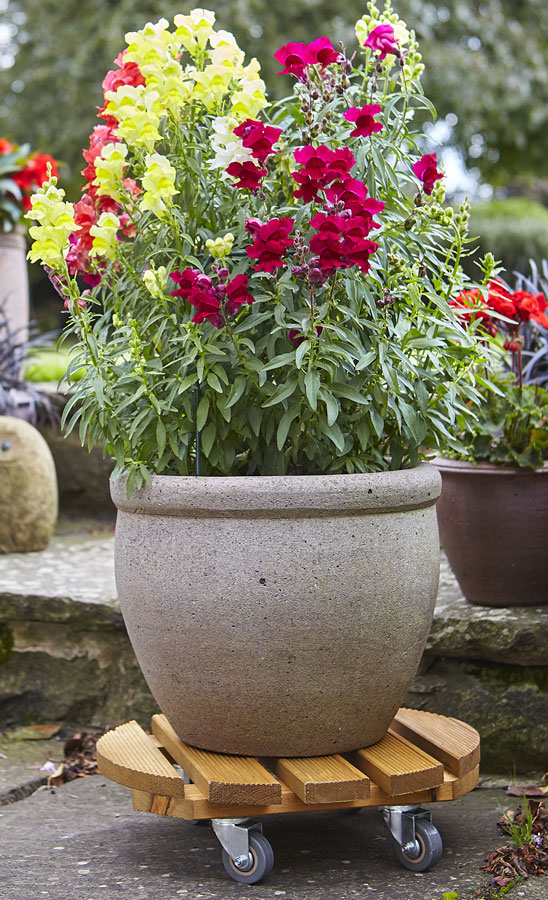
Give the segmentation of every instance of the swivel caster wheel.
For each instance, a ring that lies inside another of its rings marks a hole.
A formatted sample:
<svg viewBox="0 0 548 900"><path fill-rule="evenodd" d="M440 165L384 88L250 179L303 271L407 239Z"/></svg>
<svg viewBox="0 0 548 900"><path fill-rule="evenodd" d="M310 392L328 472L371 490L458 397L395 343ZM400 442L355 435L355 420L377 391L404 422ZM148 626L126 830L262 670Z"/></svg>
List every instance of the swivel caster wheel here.
<svg viewBox="0 0 548 900"><path fill-rule="evenodd" d="M241 856L234 859L223 848L222 855L222 862L227 873L234 881L245 884L254 884L259 882L270 874L274 863L274 855L271 845L264 835L257 832L249 833L249 852L246 857Z"/></svg>
<svg viewBox="0 0 548 900"><path fill-rule="evenodd" d="M422 872L435 865L441 858L443 851L442 839L436 827L426 819L418 819L415 824L415 839L414 846L405 850L397 843L395 843L395 854L400 864L409 871Z"/></svg>

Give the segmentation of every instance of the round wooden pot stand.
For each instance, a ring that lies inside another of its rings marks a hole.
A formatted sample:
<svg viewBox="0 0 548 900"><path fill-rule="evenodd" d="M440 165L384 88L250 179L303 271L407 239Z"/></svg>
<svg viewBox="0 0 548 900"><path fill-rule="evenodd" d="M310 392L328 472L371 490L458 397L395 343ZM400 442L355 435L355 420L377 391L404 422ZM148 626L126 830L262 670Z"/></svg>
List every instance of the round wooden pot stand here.
<svg viewBox="0 0 548 900"><path fill-rule="evenodd" d="M386 824L393 838L396 857L403 867L420 873L438 862L442 854L442 840L423 803L454 800L475 788L479 779L480 734L470 726L454 718L401 708L384 738L373 746L342 755L307 758L277 758L261 759L226 755L197 749L180 741L164 714L152 716L152 735L147 734L134 720L105 733L97 743L98 772L132 789L134 810L211 824L222 847L222 860L227 873L237 882L253 884L267 876L273 867L274 855L257 816L324 810L358 810L363 807L381 807Z"/></svg>

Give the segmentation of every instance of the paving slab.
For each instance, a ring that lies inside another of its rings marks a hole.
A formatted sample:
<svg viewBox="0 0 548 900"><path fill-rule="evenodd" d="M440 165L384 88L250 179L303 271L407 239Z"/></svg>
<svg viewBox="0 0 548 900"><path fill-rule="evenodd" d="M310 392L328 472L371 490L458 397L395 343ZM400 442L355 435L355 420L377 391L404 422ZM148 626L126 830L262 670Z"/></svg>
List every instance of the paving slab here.
<svg viewBox="0 0 548 900"><path fill-rule="evenodd" d="M52 792L43 790L26 799L0 809L0 897L4 900L139 900L230 900L235 897L250 900L345 900L369 898L376 900L441 900L443 891L457 891L462 898L488 879L479 867L489 851L502 843L496 823L501 805L508 808L518 804L499 790L478 790L455 802L435 805L431 808L445 845L444 857L431 872L416 875L401 868L393 856L392 841L384 827L379 810L365 810L356 815L334 812L264 817L264 828L275 852L275 866L267 882L252 886L237 885L225 875L220 859L220 848L210 828L131 810L130 791L99 776L76 780ZM548 879L535 878L509 895L534 900L548 900Z"/></svg>

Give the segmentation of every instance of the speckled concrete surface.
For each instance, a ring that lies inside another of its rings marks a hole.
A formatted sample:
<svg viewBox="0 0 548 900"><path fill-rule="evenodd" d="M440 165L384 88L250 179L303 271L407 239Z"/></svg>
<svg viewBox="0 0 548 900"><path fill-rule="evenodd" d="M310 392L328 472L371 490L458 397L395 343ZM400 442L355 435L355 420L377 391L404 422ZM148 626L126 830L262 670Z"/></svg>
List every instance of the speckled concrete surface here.
<svg viewBox="0 0 548 900"><path fill-rule="evenodd" d="M129 791L98 776L72 782L53 793L44 791L0 811L0 838L2 849L0 868L0 895L3 900L173 900L230 900L237 897L249 900L351 900L441 900L443 891L456 890L463 899L478 885L488 881L480 866L488 852L502 842L496 824L500 805L514 806L517 801L496 790L478 790L460 800L431 807L445 845L443 858L432 871L417 875L401 868L393 856L392 844L377 810L367 810L354 817L335 812L266 817L263 828L274 849L275 867L268 880L256 886L241 886L228 879L221 865L219 845L208 827L131 811ZM548 879L538 878L510 893L510 900L548 900Z"/></svg>

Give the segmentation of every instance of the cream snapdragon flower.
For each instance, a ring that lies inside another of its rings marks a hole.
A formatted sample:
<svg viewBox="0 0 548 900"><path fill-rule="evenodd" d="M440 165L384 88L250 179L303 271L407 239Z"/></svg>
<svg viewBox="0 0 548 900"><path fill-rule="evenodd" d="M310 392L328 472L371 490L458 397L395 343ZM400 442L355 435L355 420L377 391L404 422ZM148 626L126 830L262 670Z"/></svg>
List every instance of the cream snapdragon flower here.
<svg viewBox="0 0 548 900"><path fill-rule="evenodd" d="M56 186L57 178L50 178L31 198L31 208L24 217L39 224L29 227L29 235L34 240L26 257L32 262L41 262L46 265L54 267L62 264L69 250L69 235L81 227L75 224L73 203L64 202L65 192Z"/></svg>

